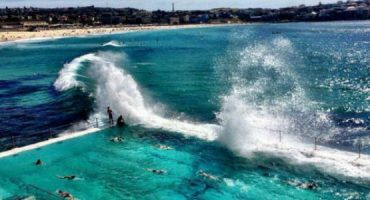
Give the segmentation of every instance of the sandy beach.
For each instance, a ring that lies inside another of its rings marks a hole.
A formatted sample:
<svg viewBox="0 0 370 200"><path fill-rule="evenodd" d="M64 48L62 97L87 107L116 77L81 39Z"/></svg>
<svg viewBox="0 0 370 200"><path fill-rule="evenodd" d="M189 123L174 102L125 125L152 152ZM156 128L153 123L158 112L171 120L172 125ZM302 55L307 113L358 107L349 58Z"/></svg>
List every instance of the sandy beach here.
<svg viewBox="0 0 370 200"><path fill-rule="evenodd" d="M37 39L50 38L69 37L89 35L110 34L115 33L136 31L153 30L164 30L168 29L189 28L204 27L215 26L219 26L224 24L198 24L194 25L174 25L168 26L170 25L164 26L131 26L109 27L103 27L81 28L59 29L40 30L31 32L23 31L0 31L0 42L5 42L22 40Z"/></svg>

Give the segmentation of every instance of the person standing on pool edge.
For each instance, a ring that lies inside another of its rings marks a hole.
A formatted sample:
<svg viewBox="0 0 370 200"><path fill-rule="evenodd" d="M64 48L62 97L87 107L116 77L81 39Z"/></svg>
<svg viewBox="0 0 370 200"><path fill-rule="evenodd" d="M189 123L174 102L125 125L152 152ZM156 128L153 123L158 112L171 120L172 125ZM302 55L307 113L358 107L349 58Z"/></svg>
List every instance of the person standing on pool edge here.
<svg viewBox="0 0 370 200"><path fill-rule="evenodd" d="M113 125L114 124L113 117L113 113L110 107L108 105L107 109L107 113L109 118L109 124Z"/></svg>

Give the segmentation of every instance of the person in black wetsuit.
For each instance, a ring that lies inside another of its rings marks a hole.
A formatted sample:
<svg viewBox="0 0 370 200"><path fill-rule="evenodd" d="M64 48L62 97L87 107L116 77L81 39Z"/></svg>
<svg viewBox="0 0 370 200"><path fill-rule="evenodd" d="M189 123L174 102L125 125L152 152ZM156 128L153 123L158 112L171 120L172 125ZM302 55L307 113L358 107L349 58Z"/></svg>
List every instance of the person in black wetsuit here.
<svg viewBox="0 0 370 200"><path fill-rule="evenodd" d="M109 119L109 124L113 125L114 124L113 117L113 113L110 107L107 107L107 112Z"/></svg>
<svg viewBox="0 0 370 200"><path fill-rule="evenodd" d="M125 124L124 120L122 115L120 115L117 120L117 126L119 127L123 127Z"/></svg>
<svg viewBox="0 0 370 200"><path fill-rule="evenodd" d="M74 175L68 175L66 176L56 176L60 179L73 180L77 177Z"/></svg>
<svg viewBox="0 0 370 200"><path fill-rule="evenodd" d="M42 165L42 162L39 158L35 163L36 166L38 166Z"/></svg>

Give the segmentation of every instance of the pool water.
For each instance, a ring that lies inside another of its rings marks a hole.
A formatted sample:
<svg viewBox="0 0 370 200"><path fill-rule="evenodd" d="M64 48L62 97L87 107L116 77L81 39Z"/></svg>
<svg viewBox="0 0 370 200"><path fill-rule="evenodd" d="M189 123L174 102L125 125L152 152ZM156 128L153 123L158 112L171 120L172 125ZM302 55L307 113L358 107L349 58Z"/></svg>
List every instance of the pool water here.
<svg viewBox="0 0 370 200"><path fill-rule="evenodd" d="M68 191L79 199L325 199L359 197L366 194L369 190L350 183L340 182L333 178L323 176L317 172L306 174L303 169L302 172L288 172L286 167L280 166L278 161L269 163L250 163L246 159L234 156L231 152L214 142L207 142L173 133L156 130L150 130L137 127L130 127L123 130L112 128L79 138L48 146L0 160L0 184L2 188L0 195L4 198L14 194L32 194L33 190L27 190L27 185L32 185L55 194L57 190ZM319 185L319 189L313 191L297 187L293 183L305 183L313 180ZM125 140L121 143L115 143L109 140L116 135L122 135ZM57 179L57 176L76 175L76 180ZM166 170L165 174L156 174L146 169L155 169ZM173 148L169 150L161 150L158 145L166 145ZM214 179L200 175L201 170L216 178ZM41 159L43 164L37 167L34 163L37 159Z"/></svg>

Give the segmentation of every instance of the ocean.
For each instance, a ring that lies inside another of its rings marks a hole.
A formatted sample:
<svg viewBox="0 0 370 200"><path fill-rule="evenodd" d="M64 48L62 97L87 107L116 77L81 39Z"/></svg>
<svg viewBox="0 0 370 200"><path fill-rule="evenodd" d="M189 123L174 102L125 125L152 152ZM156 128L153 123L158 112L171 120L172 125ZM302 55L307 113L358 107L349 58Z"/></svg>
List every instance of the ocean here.
<svg viewBox="0 0 370 200"><path fill-rule="evenodd" d="M34 195L38 199L56 199L57 190L67 191L79 199L364 199L370 198L369 134L370 128L370 21L352 22L266 24L239 25L170 30L157 30L106 35L0 43L0 150L5 150L46 140L52 137L90 128L97 125L101 128L99 132L0 159L0 200L22 195ZM122 114L127 124L125 128L109 127L106 111L108 106L112 107L114 119ZM123 137L123 142L115 143L110 139L118 135ZM75 180L59 179L67 175L77 175ZM40 167L32 164L39 158L43 163ZM357 152L360 146L362 155L358 160Z"/></svg>

